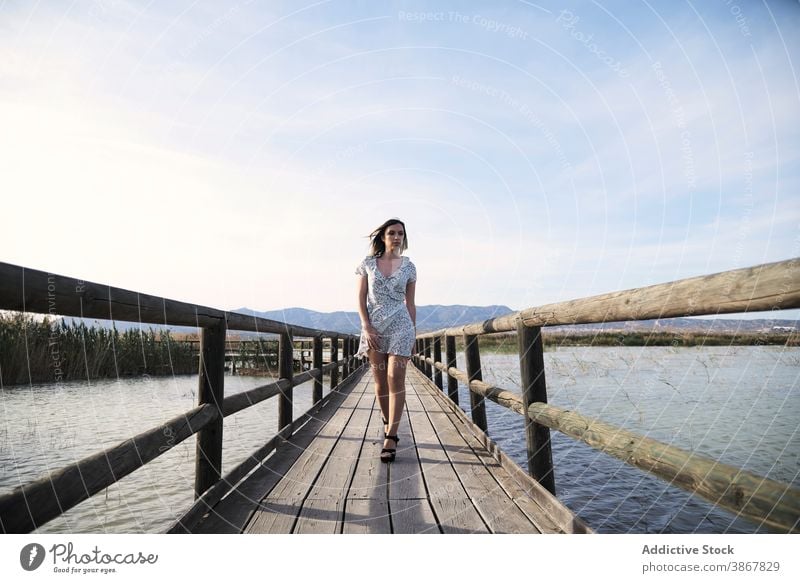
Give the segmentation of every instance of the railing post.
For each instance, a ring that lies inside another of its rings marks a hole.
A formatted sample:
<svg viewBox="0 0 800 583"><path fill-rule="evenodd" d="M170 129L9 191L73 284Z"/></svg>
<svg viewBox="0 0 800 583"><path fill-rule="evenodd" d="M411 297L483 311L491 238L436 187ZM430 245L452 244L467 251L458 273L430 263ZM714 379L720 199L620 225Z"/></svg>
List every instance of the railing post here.
<svg viewBox="0 0 800 583"><path fill-rule="evenodd" d="M528 415L528 408L531 403L538 402L547 403L547 398L544 363L543 344L541 337L541 327L526 327L520 318L517 330L519 346L521 383L529 474L551 493L555 496L555 485L549 428L532 421Z"/></svg>
<svg viewBox="0 0 800 583"><path fill-rule="evenodd" d="M323 388L323 374L322 370L323 364L323 338L318 336L313 338L312 345L312 368L319 369L319 373L315 376L312 393L313 392L312 398L314 404L318 403L322 398Z"/></svg>
<svg viewBox="0 0 800 583"><path fill-rule="evenodd" d="M337 336L333 336L331 339L331 362L334 363L339 360L338 355L338 342L339 340ZM339 382L339 366L334 366L331 371L330 376L331 390L335 389Z"/></svg>
<svg viewBox="0 0 800 583"><path fill-rule="evenodd" d="M441 337L436 335L433 339L433 346L434 362L438 363L442 363ZM441 391L443 388L442 373L440 369L433 367L434 373L434 378L435 384Z"/></svg>
<svg viewBox="0 0 800 583"><path fill-rule="evenodd" d="M343 359L344 357L343 373L342 377L343 379L348 377L350 373L350 351L351 347L350 344L350 340L347 336L343 340Z"/></svg>
<svg viewBox="0 0 800 583"><path fill-rule="evenodd" d="M451 368L457 368L455 337L449 335L445 337L445 346L447 366L448 370ZM457 404L459 403L458 387L458 380L449 374L447 375L448 395L453 402Z"/></svg>
<svg viewBox="0 0 800 583"><path fill-rule="evenodd" d="M287 379L291 382L293 378L293 348L292 335L290 330L286 329L286 331L280 333L279 344L279 379ZM293 388L291 385L284 391L282 389L279 401L279 431L293 422ZM286 438L290 437L292 433L291 427Z"/></svg>
<svg viewBox="0 0 800 583"><path fill-rule="evenodd" d="M465 335L464 338L468 380L482 380L479 346L477 335ZM474 392L468 384L473 422L483 431L487 432L487 424L485 408L485 401L484 397Z"/></svg>
<svg viewBox="0 0 800 583"><path fill-rule="evenodd" d="M205 491L216 483L221 478L223 433L223 418L222 405L224 397L224 378L226 323L222 320L219 324L202 328L200 346L198 404L210 404L217 409L218 417L198 433L196 442L195 499L199 498Z"/></svg>
<svg viewBox="0 0 800 583"><path fill-rule="evenodd" d="M426 359L431 358L431 341L430 337L424 339L424 357L425 359L424 364L424 368L425 374L430 380L432 377L432 368Z"/></svg>

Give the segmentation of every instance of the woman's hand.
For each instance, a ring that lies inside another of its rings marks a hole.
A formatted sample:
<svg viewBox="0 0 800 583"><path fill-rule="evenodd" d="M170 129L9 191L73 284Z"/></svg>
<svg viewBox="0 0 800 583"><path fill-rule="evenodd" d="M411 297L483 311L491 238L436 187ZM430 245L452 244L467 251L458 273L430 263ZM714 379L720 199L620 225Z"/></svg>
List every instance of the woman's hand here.
<svg viewBox="0 0 800 583"><path fill-rule="evenodd" d="M378 349L378 345L379 337L377 330L370 324L363 327L363 329L366 335L369 348L376 350Z"/></svg>

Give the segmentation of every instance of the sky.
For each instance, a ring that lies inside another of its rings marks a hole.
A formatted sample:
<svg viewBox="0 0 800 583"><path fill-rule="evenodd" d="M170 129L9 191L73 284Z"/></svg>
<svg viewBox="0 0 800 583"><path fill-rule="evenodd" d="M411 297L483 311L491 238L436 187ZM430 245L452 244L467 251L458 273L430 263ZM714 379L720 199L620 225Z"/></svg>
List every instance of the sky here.
<svg viewBox="0 0 800 583"><path fill-rule="evenodd" d="M800 256L800 84L800 5L795 1L619 2L258 2L0 1L0 189L4 219L0 235L0 261L217 308L269 310L299 307L325 312L357 309L355 268L369 251L367 235L388 217L405 221L411 258L418 270L416 304L506 305L514 310ZM798 318L796 309L780 316Z"/></svg>

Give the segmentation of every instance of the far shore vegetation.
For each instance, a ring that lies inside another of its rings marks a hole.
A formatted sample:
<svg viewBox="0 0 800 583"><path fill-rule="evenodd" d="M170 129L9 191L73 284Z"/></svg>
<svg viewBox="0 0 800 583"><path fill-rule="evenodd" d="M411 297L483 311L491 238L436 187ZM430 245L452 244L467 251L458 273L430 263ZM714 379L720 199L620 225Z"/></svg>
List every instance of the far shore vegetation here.
<svg viewBox="0 0 800 583"><path fill-rule="evenodd" d="M178 334L143 326L139 329L119 330L73 323L16 312L0 313L0 387L23 384L150 375L197 374L199 341L198 334ZM793 347L800 345L800 333L784 331L731 333L711 333L680 331L630 331L586 333L571 333L545 330L541 333L545 349L549 351L564 347L670 346L675 347L778 345ZM227 340L243 340L238 347L238 374L262 374L277 369L277 340L264 336L257 340L230 331ZM480 336L479 344L483 353L516 354L518 349L515 332ZM463 338L456 338L456 348L463 351ZM307 368L311 353L303 350Z"/></svg>
<svg viewBox="0 0 800 583"><path fill-rule="evenodd" d="M668 346L677 347L730 346L747 346L778 345L795 347L800 345L800 335L796 332L758 332L735 333L680 331L660 331L656 332L632 331L581 333L549 332L545 330L541 334L545 351L568 347ZM482 350L503 354L519 352L516 333L485 335L478 340ZM463 343L459 337L456 344L457 350L463 350Z"/></svg>

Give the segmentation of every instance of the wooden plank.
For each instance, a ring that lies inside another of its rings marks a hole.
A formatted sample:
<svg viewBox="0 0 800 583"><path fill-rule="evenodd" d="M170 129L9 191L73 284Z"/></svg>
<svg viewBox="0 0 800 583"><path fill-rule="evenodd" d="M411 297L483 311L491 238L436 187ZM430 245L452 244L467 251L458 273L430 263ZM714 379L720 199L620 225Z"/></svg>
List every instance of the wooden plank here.
<svg viewBox="0 0 800 583"><path fill-rule="evenodd" d="M339 407L360 399L360 392L352 387L358 387L361 383L357 383L358 376L354 375L347 382L340 385L323 404L316 415L293 435L291 442L281 447L232 492L215 506L192 531L198 533L225 533L242 532L259 503L272 489L303 453L323 426L339 411Z"/></svg>
<svg viewBox="0 0 800 583"><path fill-rule="evenodd" d="M269 498L260 501L254 510L251 517L244 530L245 534L286 534L291 533L302 506L302 497L292 498Z"/></svg>
<svg viewBox="0 0 800 583"><path fill-rule="evenodd" d="M362 451L362 447L372 411L375 396L365 390L352 414L320 471L314 480L302 509L295 529L296 533L341 533L346 496Z"/></svg>
<svg viewBox="0 0 800 583"><path fill-rule="evenodd" d="M417 338L427 338L444 334L451 336L475 335L516 330L519 318L528 326L548 326L656 319L747 312L785 310L800 307L800 257L787 260L679 280L640 288L636 288L529 308L500 317L456 327L420 334Z"/></svg>
<svg viewBox="0 0 800 583"><path fill-rule="evenodd" d="M431 422L467 494L493 533L540 533L540 530L511 499L493 474L481 460L455 428L444 412L437 412L432 409L438 405L432 396L427 398L431 406L426 405Z"/></svg>
<svg viewBox="0 0 800 583"><path fill-rule="evenodd" d="M392 512L391 516L393 532L397 534L440 534L441 530L432 508L430 500L423 498L421 499L394 499L390 501Z"/></svg>
<svg viewBox="0 0 800 583"><path fill-rule="evenodd" d="M470 444L472 439L478 444L472 446L475 452L486 452L499 463L508 476L501 476L500 480L517 504L543 532L585 533L592 532L590 528L513 461L504 454L497 445L468 418L464 412L443 395L423 376L419 375L414 380L419 386L418 390L421 394L423 388L438 401L453 411L459 422L454 424ZM532 500L537 507L532 511L528 500Z"/></svg>
<svg viewBox="0 0 800 583"><path fill-rule="evenodd" d="M392 532L390 522L388 500L382 499L346 498L343 534L388 534Z"/></svg>
<svg viewBox="0 0 800 583"><path fill-rule="evenodd" d="M470 449L475 459L485 467L497 484L498 489L492 493L503 491L506 497L514 503L532 525L532 531L551 533L563 532L556 520L549 515L548 511L538 504L516 481L475 436L455 412L451 411L441 418L442 423L449 422L453 429ZM438 401L435 395L423 394L424 389L420 387L420 397L427 407L434 408L428 401ZM447 431L437 426L437 431Z"/></svg>
<svg viewBox="0 0 800 583"><path fill-rule="evenodd" d="M446 533L471 532L489 532L486 526L459 481L456 473L443 449L426 413L422 408L419 400L410 394L407 399L412 402L408 408L409 417L417 448L420 452L420 463L430 502L442 530ZM391 492L395 489L390 469L390 507L392 499L398 497ZM407 495L400 499L409 499Z"/></svg>
<svg viewBox="0 0 800 583"><path fill-rule="evenodd" d="M384 425L381 420L380 412L373 392L372 408L367 429L362 444L362 449L347 496L348 500L375 500L387 503L388 498L387 493L388 464L382 463L379 457L383 442ZM365 374L365 378L372 375Z"/></svg>
<svg viewBox="0 0 800 583"><path fill-rule="evenodd" d="M324 498L308 498L303 502L300 515L293 531L286 531L298 534L340 534L342 529L345 501L345 496L337 498L328 497Z"/></svg>
<svg viewBox="0 0 800 583"><path fill-rule="evenodd" d="M412 390L411 385L407 378L406 383L406 404L403 417L398 430L399 443L397 445L397 452L395 461L387 464L389 485L388 489L391 509L391 500L419 499L427 497L427 491L421 470L420 455L425 455L426 447L424 443L420 443L419 437L412 432L412 415L425 414L420 409L419 403L415 402L409 405L408 399ZM407 368L407 376L411 372L412 368ZM381 439L378 453L384 441Z"/></svg>

